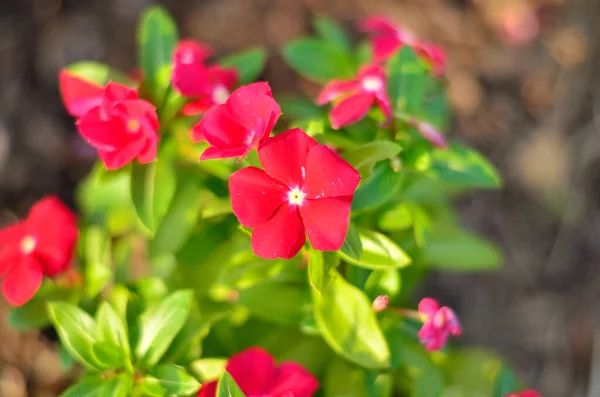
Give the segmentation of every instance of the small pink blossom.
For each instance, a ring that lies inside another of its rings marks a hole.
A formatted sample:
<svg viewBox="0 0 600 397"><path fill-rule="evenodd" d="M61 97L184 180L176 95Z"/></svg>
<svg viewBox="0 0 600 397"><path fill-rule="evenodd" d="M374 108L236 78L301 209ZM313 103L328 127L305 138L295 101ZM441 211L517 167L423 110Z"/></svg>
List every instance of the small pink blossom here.
<svg viewBox="0 0 600 397"><path fill-rule="evenodd" d="M381 296L377 296L373 302L372 307L373 311L378 312L380 312L387 308L389 301L388 296L386 295L379 295Z"/></svg>
<svg viewBox="0 0 600 397"><path fill-rule="evenodd" d="M391 117L391 107L390 100L386 91L387 84L385 74L383 68L379 66L366 66L361 69L355 80L332 80L325 86L315 101L319 105L323 105L330 102L340 100L334 104L329 116L332 127L336 130L344 126L354 124L364 117L375 103L382 111L386 119L386 124Z"/></svg>
<svg viewBox="0 0 600 397"><path fill-rule="evenodd" d="M506 397L542 397L540 393L537 391L532 389L528 389L517 393L513 393L505 396Z"/></svg>
<svg viewBox="0 0 600 397"><path fill-rule="evenodd" d="M419 304L418 309L419 314L422 318L424 323L418 334L421 343L425 345L425 348L429 351L442 349L445 345L449 336L458 336L462 334L462 330L457 317L453 310L446 306L442 307L432 298L423 298Z"/></svg>
<svg viewBox="0 0 600 397"><path fill-rule="evenodd" d="M430 143L434 146L445 150L448 146L446 141L444 137L434 126L429 123L425 122L416 122L415 127L420 134Z"/></svg>

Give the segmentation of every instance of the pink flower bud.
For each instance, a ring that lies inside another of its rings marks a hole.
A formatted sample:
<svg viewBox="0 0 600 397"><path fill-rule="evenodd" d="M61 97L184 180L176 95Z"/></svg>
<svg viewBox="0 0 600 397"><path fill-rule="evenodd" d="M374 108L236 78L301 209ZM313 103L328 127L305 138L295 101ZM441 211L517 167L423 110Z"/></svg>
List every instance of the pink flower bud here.
<svg viewBox="0 0 600 397"><path fill-rule="evenodd" d="M388 306L389 300L387 295L378 295L373 302L372 307L374 312L380 312L384 310Z"/></svg>

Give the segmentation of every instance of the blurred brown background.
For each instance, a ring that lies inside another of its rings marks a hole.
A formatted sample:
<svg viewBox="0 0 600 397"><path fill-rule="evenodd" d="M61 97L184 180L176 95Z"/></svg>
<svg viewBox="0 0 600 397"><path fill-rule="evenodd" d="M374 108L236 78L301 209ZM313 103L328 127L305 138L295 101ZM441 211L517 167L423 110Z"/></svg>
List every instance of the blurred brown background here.
<svg viewBox="0 0 600 397"><path fill-rule="evenodd" d="M466 224L502 245L507 258L499 273L481 275L435 274L427 284L429 293L456 308L466 330L463 342L491 347L507 357L528 384L539 388L545 397L600 396L600 354L593 355L594 344L600 345L599 301L600 297L600 145L600 0L161 0L177 19L183 35L206 41L222 54L254 45L267 45L271 53L263 78L269 81L276 93L300 90L312 96L317 88L302 81L284 65L277 51L286 41L309 32L311 14L324 13L352 28L361 17L381 13L445 47L448 53L448 91L455 114L450 135L482 150L499 168L506 182L501 192L480 192L458 202ZM0 216L3 220L24 214L31 203L45 193L54 192L71 205L73 185L89 171L94 155L76 135L72 119L64 113L57 91L57 71L69 63L85 59L102 61L127 71L135 66L135 24L140 11L153 2L148 0L0 0ZM64 379L56 352L45 336L17 334L9 329L4 315L0 315L0 396L52 396Z"/></svg>

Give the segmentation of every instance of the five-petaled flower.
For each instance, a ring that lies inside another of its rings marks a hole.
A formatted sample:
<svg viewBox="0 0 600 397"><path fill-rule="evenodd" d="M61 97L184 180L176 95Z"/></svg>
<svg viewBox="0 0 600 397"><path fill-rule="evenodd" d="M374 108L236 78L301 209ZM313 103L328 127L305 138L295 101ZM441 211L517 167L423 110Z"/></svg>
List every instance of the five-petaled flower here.
<svg viewBox="0 0 600 397"><path fill-rule="evenodd" d="M438 46L419 40L409 31L396 25L384 17L371 17L366 19L361 23L360 28L363 32L371 33L371 44L375 62L378 63L385 61L403 46L407 45L414 49L417 53L430 62L434 74L438 76L444 74L445 62L445 52Z"/></svg>
<svg viewBox="0 0 600 397"><path fill-rule="evenodd" d="M355 80L333 80L327 83L317 98L316 103L322 105L340 99L340 101L335 103L329 115L332 128L337 129L357 122L365 116L375 103L380 108L384 115L387 123L391 116L391 106L389 97L386 91L386 80L385 73L382 67L378 66L366 66L361 69Z"/></svg>
<svg viewBox="0 0 600 397"><path fill-rule="evenodd" d="M270 354L261 348L257 347L251 347L231 357L228 361L225 369L232 377L246 396L251 397L278 396L311 397L319 387L318 381L312 374L299 364L292 362L283 362L278 365ZM197 397L216 397L217 381L211 381L203 384Z"/></svg>
<svg viewBox="0 0 600 397"><path fill-rule="evenodd" d="M137 91L121 84L111 82L105 87L101 103L87 111L77 122L78 129L82 137L92 146L96 148L100 157L107 169L112 170L122 167L136 159L141 163L148 163L156 160L159 123L155 108L150 102L139 99Z"/></svg>
<svg viewBox="0 0 600 397"><path fill-rule="evenodd" d="M201 129L205 140L211 145L201 155L200 160L237 157L243 159L251 149L257 148L259 144L268 138L281 114L280 107L273 98L269 85L265 81L240 87L231 94L224 104L218 105L207 111L201 123Z"/></svg>
<svg viewBox="0 0 600 397"><path fill-rule="evenodd" d="M32 298L40 287L44 275L52 277L66 270L70 266L78 234L75 215L62 203L56 197L48 196L37 202L31 209L26 219L6 227L0 231L0 276L5 276L2 285L2 293L9 303L15 306L21 306Z"/></svg>
<svg viewBox="0 0 600 397"><path fill-rule="evenodd" d="M449 336L461 336L462 330L457 317L453 310L446 306L442 307L432 298L425 298L420 301L418 308L419 313L424 323L418 334L421 343L424 344L426 349L430 351L442 349L446 343Z"/></svg>
<svg viewBox="0 0 600 397"><path fill-rule="evenodd" d="M537 391L532 389L528 389L517 393L512 393L508 395L504 396L507 397L542 397L540 393Z"/></svg>
<svg viewBox="0 0 600 397"><path fill-rule="evenodd" d="M360 180L360 175L354 168L328 147L319 144L302 130L296 128L270 138L261 145L258 150L259 158L264 170L254 167L248 167L237 171L230 177L229 184L233 211L242 225L252 228L252 249L256 255L267 259L282 258L288 259L295 256L303 246L307 236L314 249L332 251L340 249L347 233L352 199Z"/></svg>
<svg viewBox="0 0 600 397"><path fill-rule="evenodd" d="M78 76L67 69L63 69L59 74L59 84L63 102L68 113L72 116L78 118L82 117L90 110L102 104L105 87L94 82L89 81Z"/></svg>

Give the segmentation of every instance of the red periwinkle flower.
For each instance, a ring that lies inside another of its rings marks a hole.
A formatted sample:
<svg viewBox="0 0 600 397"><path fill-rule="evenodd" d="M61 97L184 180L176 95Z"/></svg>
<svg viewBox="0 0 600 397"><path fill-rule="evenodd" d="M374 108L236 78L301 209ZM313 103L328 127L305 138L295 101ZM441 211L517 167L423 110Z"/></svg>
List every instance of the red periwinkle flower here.
<svg viewBox="0 0 600 397"><path fill-rule="evenodd" d="M175 90L187 97L198 97L206 95L210 89L209 84L208 72L204 62L212 55L212 51L209 47L192 40L181 40L178 44L174 51L173 60L173 69L171 77L171 83Z"/></svg>
<svg viewBox="0 0 600 397"><path fill-rule="evenodd" d="M91 109L102 104L105 87L87 80L78 76L67 69L63 69L59 74L59 85L63 102L68 113L72 116L78 118L83 116Z"/></svg>
<svg viewBox="0 0 600 397"><path fill-rule="evenodd" d="M216 64L207 68L208 89L205 94L198 96L199 98L184 106L182 113L187 116L197 115L205 112L215 106L225 103L229 97L233 88L237 85L238 77L237 71L232 68L222 68Z"/></svg>
<svg viewBox="0 0 600 397"><path fill-rule="evenodd" d="M123 85L111 82L105 88L102 104L89 110L77 123L78 129L81 135L87 142L98 150L98 154L107 169L112 170L122 167L137 158L140 163L149 163L156 159L159 123L155 108L150 102L139 99L137 91Z"/></svg>
<svg viewBox="0 0 600 397"><path fill-rule="evenodd" d="M237 171L230 176L229 185L233 211L242 225L253 228L252 235L252 248L254 253L261 257L270 259L281 258L290 259L299 252L306 240L306 234L314 249L331 251L340 249L347 233L352 199L360 180L360 174L337 154L325 146L318 144L315 140L300 129L296 128L275 136L262 143L258 150L259 158L264 170L254 167L248 167Z"/></svg>
<svg viewBox="0 0 600 397"><path fill-rule="evenodd" d="M322 105L340 98L343 98L334 105L329 115L332 128L337 129L357 122L365 116L375 102L383 113L386 118L386 123L391 116L391 107L390 100L386 91L386 78L383 68L379 66L368 66L361 69L356 79L352 80L332 80L326 85L317 98L316 103Z"/></svg>
<svg viewBox="0 0 600 397"><path fill-rule="evenodd" d="M5 276L2 285L2 293L9 303L15 306L21 306L32 298L40 287L44 275L52 277L66 270L69 266L72 259L77 238L78 232L75 215L59 200L51 195L37 202L31 209L26 219L0 230L0 277Z"/></svg>
<svg viewBox="0 0 600 397"><path fill-rule="evenodd" d="M293 362L283 362L277 366L273 357L266 351L258 347L251 347L233 356L229 359L225 369L232 377L247 397L311 397L319 387L317 379L301 365ZM212 381L203 384L197 397L216 397L217 381Z"/></svg>
<svg viewBox="0 0 600 397"><path fill-rule="evenodd" d="M269 85L265 82L260 82L240 87L234 91L224 104L218 105L207 111L201 123L201 128L205 139L211 146L202 153L200 160L237 157L243 159L252 148L256 148L262 142L268 138L281 113L280 107L273 98Z"/></svg>
<svg viewBox="0 0 600 397"><path fill-rule="evenodd" d="M385 61L404 45L408 45L432 64L434 75L443 75L445 64L445 52L439 47L419 40L409 31L396 25L384 17L371 17L366 19L361 23L360 28L363 32L371 33L371 44L376 64Z"/></svg>
<svg viewBox="0 0 600 397"><path fill-rule="evenodd" d="M419 304L418 309L419 313L423 319L424 324L418 333L420 341L425 347L429 351L442 349L446 343L450 335L455 336L461 335L462 330L457 317L453 310L447 307L440 307L438 303L432 298L423 298Z"/></svg>
<svg viewBox="0 0 600 397"><path fill-rule="evenodd" d="M506 397L542 397L540 393L537 391L532 389L528 389L517 393L513 393L505 396Z"/></svg>

